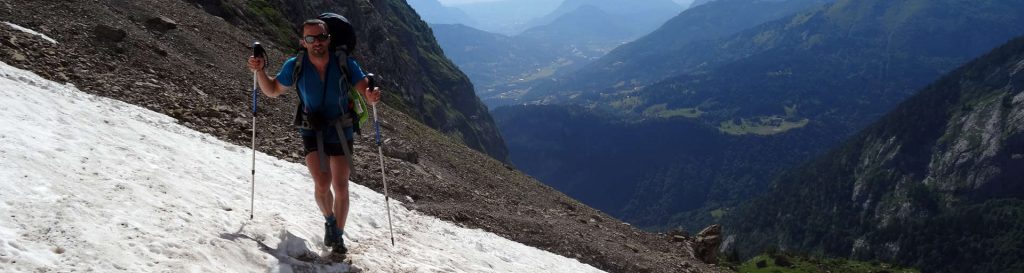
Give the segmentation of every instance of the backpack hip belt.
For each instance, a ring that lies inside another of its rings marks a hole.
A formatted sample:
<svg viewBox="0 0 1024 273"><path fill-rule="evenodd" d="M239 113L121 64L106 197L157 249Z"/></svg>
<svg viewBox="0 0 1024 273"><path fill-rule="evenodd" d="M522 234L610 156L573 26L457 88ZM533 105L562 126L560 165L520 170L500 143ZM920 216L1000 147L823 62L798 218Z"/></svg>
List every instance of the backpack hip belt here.
<svg viewBox="0 0 1024 273"><path fill-rule="evenodd" d="M340 145L342 146L343 154L347 162L349 168L350 178L355 172L354 168L353 153L348 144L348 140L345 134L345 128L351 127L351 118L346 118L344 116L331 120L333 121L327 124L333 125L338 137L341 141ZM328 168L329 157L326 155L324 141L324 131L322 127L321 130L315 130L317 141L317 148L318 146L317 155L319 160L321 171L325 173Z"/></svg>

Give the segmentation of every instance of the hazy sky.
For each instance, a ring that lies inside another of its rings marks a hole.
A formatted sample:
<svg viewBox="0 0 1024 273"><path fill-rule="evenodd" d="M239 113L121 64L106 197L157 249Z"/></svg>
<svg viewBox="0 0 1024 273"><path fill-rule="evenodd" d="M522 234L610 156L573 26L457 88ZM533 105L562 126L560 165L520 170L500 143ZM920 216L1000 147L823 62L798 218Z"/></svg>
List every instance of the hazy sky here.
<svg viewBox="0 0 1024 273"><path fill-rule="evenodd" d="M498 0L439 0L442 4L447 6L465 4L470 3L485 2L500 1ZM553 1L562 1L560 0L550 0Z"/></svg>
<svg viewBox="0 0 1024 273"><path fill-rule="evenodd" d="M442 4L448 6L464 4L471 3L484 2L499 1L501 0L439 0ZM688 5L695 0L672 0L685 7L690 6ZM561 0L549 0L552 1L563 1Z"/></svg>

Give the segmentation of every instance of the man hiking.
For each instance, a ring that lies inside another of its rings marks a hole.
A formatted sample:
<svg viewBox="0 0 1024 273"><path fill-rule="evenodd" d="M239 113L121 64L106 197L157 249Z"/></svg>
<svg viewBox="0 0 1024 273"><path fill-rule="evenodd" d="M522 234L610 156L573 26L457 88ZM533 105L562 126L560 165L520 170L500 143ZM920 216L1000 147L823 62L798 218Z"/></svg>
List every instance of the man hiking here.
<svg viewBox="0 0 1024 273"><path fill-rule="evenodd" d="M311 128L299 126L303 144L306 164L315 186L315 199L325 220L324 244L332 248L332 252L344 254L347 250L342 239L349 208L349 190L348 186L353 140L353 128L337 121L343 118L343 113L351 116L350 102L359 98L349 98L349 90L342 89L352 85L369 103L374 104L380 100L380 90L369 90L368 79L357 62L345 54L332 54L329 44L333 38L324 20L312 19L302 23L300 44L306 52L287 60L274 78L270 78L264 71L265 59L251 56L248 61L249 68L257 74L258 83L264 95L274 98L288 91L293 86L297 89L301 103L299 115L306 117Z"/></svg>

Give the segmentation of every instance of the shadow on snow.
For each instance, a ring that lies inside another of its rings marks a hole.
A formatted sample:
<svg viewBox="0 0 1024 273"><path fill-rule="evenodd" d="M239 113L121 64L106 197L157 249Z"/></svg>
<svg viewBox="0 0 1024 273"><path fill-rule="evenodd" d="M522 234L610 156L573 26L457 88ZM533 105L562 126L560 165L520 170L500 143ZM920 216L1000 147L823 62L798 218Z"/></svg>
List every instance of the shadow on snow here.
<svg viewBox="0 0 1024 273"><path fill-rule="evenodd" d="M237 242L240 240L251 240L257 244L260 250L275 257L280 262L280 266L289 268L292 272L299 273L330 273L353 272L361 272L362 270L351 265L351 261L344 259L344 257L332 257L329 251L319 254L308 248L310 244L304 239L298 237L286 230L281 230L279 237L280 241L276 248L266 245L261 239L257 239L242 233L243 225L239 230L233 233L224 233L220 234L220 238Z"/></svg>

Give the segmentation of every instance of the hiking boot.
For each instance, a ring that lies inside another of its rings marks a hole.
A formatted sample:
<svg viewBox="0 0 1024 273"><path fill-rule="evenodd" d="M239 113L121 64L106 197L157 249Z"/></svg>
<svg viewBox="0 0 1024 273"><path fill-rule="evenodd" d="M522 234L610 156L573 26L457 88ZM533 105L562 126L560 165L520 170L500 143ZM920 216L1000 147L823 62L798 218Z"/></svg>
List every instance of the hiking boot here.
<svg viewBox="0 0 1024 273"><path fill-rule="evenodd" d="M338 229L336 225L336 219L334 215L325 217L325 225L324 246L332 247L339 242L337 241L340 236L338 233Z"/></svg>
<svg viewBox="0 0 1024 273"><path fill-rule="evenodd" d="M344 232L340 230L337 231L337 236L335 239L336 244L334 245L332 249L332 253L339 254L346 254L347 252L347 248L345 247L344 240L342 236Z"/></svg>

